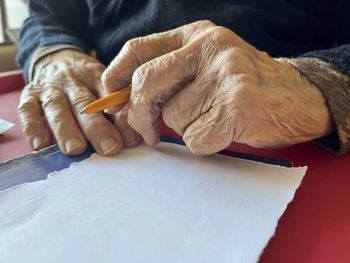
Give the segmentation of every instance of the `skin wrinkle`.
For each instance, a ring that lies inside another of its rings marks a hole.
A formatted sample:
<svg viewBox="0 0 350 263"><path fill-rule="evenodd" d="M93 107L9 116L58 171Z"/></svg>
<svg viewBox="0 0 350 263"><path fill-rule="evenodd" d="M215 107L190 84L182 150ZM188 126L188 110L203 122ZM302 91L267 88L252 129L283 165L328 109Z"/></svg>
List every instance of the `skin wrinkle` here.
<svg viewBox="0 0 350 263"><path fill-rule="evenodd" d="M83 74L85 70L87 70L93 74L90 74L85 78L81 80L82 84L82 86L84 86L88 87L95 97L95 98L102 97L105 95L100 78L102 74L105 69L105 65L97 65L95 63L87 62L86 61L78 64L77 68L74 69L74 71L80 71L75 73L80 75Z"/></svg>
<svg viewBox="0 0 350 263"><path fill-rule="evenodd" d="M176 94L174 95L172 100L167 103L163 109L163 119L167 125L176 131L179 135L183 135L188 126L196 120L199 116L204 114L208 111L215 101L215 97L211 96L211 94L214 89L212 88L216 86L215 81L216 79L215 74L207 74L205 77L204 74L199 76L191 83ZM196 100L197 107L192 107L188 101L192 101ZM190 90L191 94L191 97L182 94L186 94L186 90ZM185 116L191 116L188 120ZM178 114L171 114L175 112Z"/></svg>
<svg viewBox="0 0 350 263"><path fill-rule="evenodd" d="M114 122L116 127L120 131L123 138L124 146L125 147L132 147L138 144L140 140L140 136L135 132L132 129L129 125L127 121L128 111L128 105L125 105L122 109L122 110L112 116Z"/></svg>
<svg viewBox="0 0 350 263"><path fill-rule="evenodd" d="M67 104L68 106L68 103L66 103L68 100L64 93L60 92L61 91L54 89L56 88L49 88L43 94L41 98L43 110L45 111L48 107L52 107L52 108L56 109L55 105L56 106L60 104Z"/></svg>
<svg viewBox="0 0 350 263"><path fill-rule="evenodd" d="M294 104L294 100L290 100L291 96L288 96L282 99L281 99L279 103L267 103L264 108L266 116L270 116L267 114L270 113L271 119L274 124L280 128L282 135L287 139L293 139L297 141L303 141L308 134L300 136L301 134L305 134L305 130L310 130L309 127L313 126L308 124L315 123L316 120L309 118L305 119L299 118L305 114L297 108ZM292 119L295 122L291 122ZM311 132L316 132L311 130Z"/></svg>
<svg viewBox="0 0 350 263"><path fill-rule="evenodd" d="M35 66L35 72L33 82L25 87L19 108L21 110L22 104L30 94L36 96L40 99L41 105L37 101L40 111L32 112L30 123L26 121L26 116L20 113L20 118L23 126L27 124L31 126L37 126L34 130L26 130L25 136L29 142L30 140L33 148L35 143L40 148L47 146L50 142L47 138L48 130L45 123L42 121L42 109L62 151L67 154L74 155L80 154L87 148L87 138L99 154L106 155L112 155L118 153L121 149L123 145L121 136L114 126L100 113L82 116L79 112L89 103L96 99L94 95L102 92L102 84L96 85L97 82L96 78L102 71L105 67L95 59L79 51L69 49L56 52L40 59ZM45 131L44 135L38 131ZM33 100L30 104L35 105Z"/></svg>
<svg viewBox="0 0 350 263"><path fill-rule="evenodd" d="M119 53L102 74L103 64L78 51L73 50L56 52L43 58L36 64L33 85L28 85L23 93L22 104L31 95L48 100L42 105L60 146L64 149L67 138L78 138L83 144L75 153L82 152L87 139L100 154L105 154L101 147L103 138L108 138L119 143L115 151L107 154L117 154L124 145L128 146L137 144L140 134L148 144L154 145L159 141L160 131L158 120L159 111L163 109L163 118L166 123L182 136L191 151L197 154L209 154L222 150L234 141L257 147L271 147L290 145L330 133L334 128L326 102L316 86L285 60L277 60L266 53L259 51L228 29L220 27L209 21L199 21L173 30L144 37L136 38L127 42ZM113 118L119 131L99 113L86 116L77 115L77 111L93 99L93 94L101 96L101 87L98 81L93 80L101 74L102 86L107 94L120 89L131 83L132 89L129 104L122 108ZM37 109L31 117L33 122L38 121L39 130L43 131L44 127L39 120L39 113ZM26 138L40 136L39 132L28 132ZM67 97L59 101L54 92L60 92ZM30 104L39 106L39 101L33 100ZM22 113L22 120L25 124L26 116ZM114 149L112 145L106 145L110 149Z"/></svg>
<svg viewBox="0 0 350 263"><path fill-rule="evenodd" d="M271 116L271 119L274 125L276 125L281 131L282 135L288 139L293 139L295 140L298 135L302 133L303 133L304 125L302 130L300 127L301 123L288 123L286 122L290 116L288 116L281 114L275 114ZM297 113L295 113L292 117L293 118L299 117ZM302 137L298 139L302 140Z"/></svg>
<svg viewBox="0 0 350 263"><path fill-rule="evenodd" d="M132 83L133 89L130 102L131 106L132 107L136 107L137 109L137 105L149 105L149 108L143 108L143 118L147 119L148 121L152 122L155 117L155 116L154 112L159 110L159 107L157 103L153 103L152 99L149 96L149 92L138 94L140 87L146 87L151 88L153 87L152 82L149 85L150 80L149 79L149 71L146 66L142 66L144 67L142 69L138 68L136 72L134 73L133 78L133 85ZM147 80L148 84L144 84Z"/></svg>
<svg viewBox="0 0 350 263"><path fill-rule="evenodd" d="M175 95L180 89L184 87L189 80L194 79L193 74L188 74L195 68L193 65L193 56L189 54L184 57L186 68L176 65L177 57L182 57L181 53L184 50L176 50L178 51L173 51L166 55L162 61L162 57L152 60L141 67L138 68L134 74L133 83L134 90L131 98L132 104L143 106L146 101L150 101L148 108L143 111L151 113L150 119L152 124L156 123L160 110L166 103L170 97ZM169 64L174 64L174 70L169 70L164 80L161 78L156 78L156 82L153 81L154 76L159 72L160 76L163 69L166 69ZM168 88L163 92L154 94L157 87L161 87L165 84ZM143 92L144 95L135 99L133 97L138 96L138 92ZM182 75L187 76L181 80Z"/></svg>
<svg viewBox="0 0 350 263"><path fill-rule="evenodd" d="M226 148L231 142L230 138L234 137L229 135L230 129L227 128L231 125L225 125L225 117L226 109L223 107L219 107L219 109L215 109L211 108L206 114L202 115L201 118L205 117L205 121L201 120L199 122L195 122L185 131L184 140L191 151L197 154L210 154L214 153L213 149L219 146L221 148ZM199 126L198 123L205 124L200 126L200 128L194 129L193 126ZM212 131L212 127L217 127L213 129L217 132L213 133ZM216 129L220 126L220 130Z"/></svg>
<svg viewBox="0 0 350 263"><path fill-rule="evenodd" d="M125 51L124 48L122 49L124 53L127 53L129 57L130 56L129 54L133 55L134 58L137 65L137 67L141 65L142 65L142 63L140 59L139 59L137 55L139 52L133 50L137 49L136 50L143 46L139 43L142 43L142 38L138 37L140 38L137 38L127 41L125 45ZM132 59L131 61L133 61Z"/></svg>
<svg viewBox="0 0 350 263"><path fill-rule="evenodd" d="M36 129L37 128L33 126L39 125L37 126L41 125L41 121L32 121L29 117L29 116L25 118L24 117L22 124L23 128L23 132L26 134L31 132L32 131Z"/></svg>
<svg viewBox="0 0 350 263"><path fill-rule="evenodd" d="M214 33L212 28L202 33L189 44L185 44L195 50L199 50L196 56L207 60L200 59L196 80L178 94L174 94L170 101L163 109L163 116L165 123L174 129L180 135L184 134L185 141L193 152L204 154L204 149L195 149L201 144L194 140L201 141L208 140L205 144L208 152L214 152L220 150L217 145L221 143L212 143L213 138L217 138L215 134L216 126L221 126L220 133L229 138L231 133L239 134L239 138L233 138L237 141L260 147L272 147L276 145L293 144L299 142L300 138L310 138L315 132L315 128L305 132L303 122L313 120L309 127L318 126L315 118L302 117L305 105L294 111L303 104L294 103L295 99L300 101L299 95L295 94L300 89L293 90L293 86L310 87L309 92L313 93L313 87L308 83L294 76L295 72L287 64L279 63L265 53L257 51L249 45L245 48L243 40L236 40L238 47L232 47L232 36L226 36L230 31L220 28ZM157 88L158 83L163 78L174 79L174 71L168 71L166 77L153 74L152 87L160 94L137 103L147 103L143 107L156 115L171 90L170 86L164 91ZM138 129L142 135L147 136L142 126L152 127L153 117L148 125L145 120L139 120ZM240 76L234 86L222 80L228 76ZM197 84L202 77L200 100L194 100ZM149 90L145 89L150 84L145 82L136 89L141 93L148 94ZM242 114L238 111L247 112L253 111L250 118L241 118L247 114ZM148 64L156 70L164 65L161 64ZM280 83L288 83L288 79L296 82L285 86ZM235 112L235 121L231 120L231 112ZM275 129L268 133L260 127L265 127L269 130ZM306 101L314 96L314 94L306 97ZM220 34L226 34L222 38L218 41ZM260 126L259 130L255 128L257 122ZM198 127L198 131L191 129L191 127ZM143 77L147 79L148 75L146 73ZM224 99L232 96L232 100ZM224 49L230 45L230 50ZM193 113L199 114L194 118ZM219 71L212 70L219 67ZM188 95L179 96L183 93ZM207 109L203 111L206 104ZM230 41L227 45L225 41ZM290 118L296 119L291 121Z"/></svg>
<svg viewBox="0 0 350 263"><path fill-rule="evenodd" d="M71 98L69 99L73 110L76 115L80 113L81 110L83 110L87 103L88 102L92 102L97 98L92 94L85 94L79 93L81 94L76 94L72 92L72 93L69 97Z"/></svg>

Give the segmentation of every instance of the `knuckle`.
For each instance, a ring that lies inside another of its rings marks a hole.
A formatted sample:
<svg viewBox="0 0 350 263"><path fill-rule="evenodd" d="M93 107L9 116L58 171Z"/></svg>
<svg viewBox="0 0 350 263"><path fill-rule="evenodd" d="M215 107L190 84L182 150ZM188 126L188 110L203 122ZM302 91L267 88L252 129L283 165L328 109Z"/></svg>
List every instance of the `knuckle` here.
<svg viewBox="0 0 350 263"><path fill-rule="evenodd" d="M197 36L203 34L204 31L205 33L207 29L215 26L215 25L212 21L208 20L202 20L195 22L181 27L180 30L184 32L184 39L182 39L183 44L184 43L186 43L191 40L192 40L194 36Z"/></svg>
<svg viewBox="0 0 350 263"><path fill-rule="evenodd" d="M200 155L206 155L206 145L204 146L197 141L193 136L184 136L183 139L185 143L188 148L193 154Z"/></svg>
<svg viewBox="0 0 350 263"><path fill-rule="evenodd" d="M105 89L108 88L113 87L114 85L120 77L119 75L121 72L117 67L116 63L112 62L108 67L108 68L103 71L101 77L100 75L101 82Z"/></svg>
<svg viewBox="0 0 350 263"><path fill-rule="evenodd" d="M42 121L36 120L34 120L28 117L21 119L21 122L23 134L27 136L30 135L42 132L43 131L42 126Z"/></svg>
<svg viewBox="0 0 350 263"><path fill-rule="evenodd" d="M71 102L71 105L75 108L82 108L84 107L91 102L95 100L95 96L89 92L78 92L73 98Z"/></svg>
<svg viewBox="0 0 350 263"><path fill-rule="evenodd" d="M209 26L215 26L216 24L210 20L202 20L201 23L202 25Z"/></svg>
<svg viewBox="0 0 350 263"><path fill-rule="evenodd" d="M201 21L194 22L193 25L195 26L204 28L216 26L217 25L210 20L199 20Z"/></svg>
<svg viewBox="0 0 350 263"><path fill-rule="evenodd" d="M221 26L217 26L213 27L207 30L211 30L217 32L219 34L224 35L228 35L232 36L232 34L233 32L229 29L225 27Z"/></svg>
<svg viewBox="0 0 350 263"><path fill-rule="evenodd" d="M147 68L145 64L143 64L143 65L137 68L134 72L132 79L132 83L134 84L138 84L142 83L143 80L148 73L150 71Z"/></svg>
<svg viewBox="0 0 350 263"><path fill-rule="evenodd" d="M28 98L32 98L36 96L39 96L43 91L44 90L41 85L36 85L32 82L23 88L20 98L22 100L28 100Z"/></svg>
<svg viewBox="0 0 350 263"><path fill-rule="evenodd" d="M205 38L209 39L214 43L226 46L230 44L233 44L234 40L234 35L232 31L227 28L220 26L214 26L207 28L204 32L204 34Z"/></svg>
<svg viewBox="0 0 350 263"><path fill-rule="evenodd" d="M245 79L248 75L251 76L257 75L258 69L255 64L243 49L238 47L234 47L222 53L216 58L218 63L222 65L220 68L220 72L225 76L235 75L245 73ZM244 76L238 76L241 78Z"/></svg>
<svg viewBox="0 0 350 263"><path fill-rule="evenodd" d="M102 64L94 61L92 62L86 62L84 65L84 69L85 73L86 71L90 73L94 77L100 77L102 73L105 69L105 66ZM89 76L88 74L87 76Z"/></svg>
<svg viewBox="0 0 350 263"><path fill-rule="evenodd" d="M222 137L215 134L212 134L209 130L208 134L202 135L200 135L196 132L192 133L185 132L185 134L183 137L184 142L191 152L197 155L207 155L212 154L221 150L228 146L226 143L226 139Z"/></svg>
<svg viewBox="0 0 350 263"><path fill-rule="evenodd" d="M130 52L136 54L139 49L139 47L142 41L142 37L137 37L139 38L134 38L130 40L127 41L124 46L122 50L124 52Z"/></svg>
<svg viewBox="0 0 350 263"><path fill-rule="evenodd" d="M17 110L18 114L22 115L23 114L31 111L35 105L35 98L31 97L23 99L22 99L17 107Z"/></svg>
<svg viewBox="0 0 350 263"><path fill-rule="evenodd" d="M52 107L57 108L55 107L60 107L63 105L67 104L67 98L65 94L61 92L57 91L53 89L49 89L46 96L44 98L42 102L42 106L44 110L49 108Z"/></svg>
<svg viewBox="0 0 350 263"><path fill-rule="evenodd" d="M22 92L21 97L29 96L35 89L35 85L34 87L33 83L30 83L24 87Z"/></svg>
<svg viewBox="0 0 350 263"><path fill-rule="evenodd" d="M149 62L148 62L137 68L133 74L132 79L132 84L134 93L135 92L142 90L141 89L146 91L151 85L148 85L152 78L152 70Z"/></svg>
<svg viewBox="0 0 350 263"><path fill-rule="evenodd" d="M110 70L108 68L102 73L101 78L101 80L104 85L106 84L113 75L112 75Z"/></svg>
<svg viewBox="0 0 350 263"><path fill-rule="evenodd" d="M124 78L120 77L121 72L113 62L108 66L108 67L102 74L100 77L102 86L103 87L105 91L110 91L114 89L115 85L118 85L123 79Z"/></svg>

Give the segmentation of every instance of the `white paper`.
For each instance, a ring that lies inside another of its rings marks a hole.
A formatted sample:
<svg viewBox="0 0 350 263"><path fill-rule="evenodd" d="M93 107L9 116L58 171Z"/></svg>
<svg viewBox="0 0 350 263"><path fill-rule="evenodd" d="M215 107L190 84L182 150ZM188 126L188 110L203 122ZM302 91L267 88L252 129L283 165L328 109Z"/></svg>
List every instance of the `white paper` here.
<svg viewBox="0 0 350 263"><path fill-rule="evenodd" d="M15 263L109 262L132 263L206 263L233 263L256 262L268 241L273 234L279 218L292 198L305 173L306 168L287 168L216 155L208 157L193 156L185 147L161 142L155 149L144 145L129 149L124 149L120 155L109 158L99 156L95 154L90 158L52 175L46 180L20 186L0 192L0 262Z"/></svg>
<svg viewBox="0 0 350 263"><path fill-rule="evenodd" d="M6 131L13 127L15 124L12 123L2 119L0 119L0 135L4 133Z"/></svg>

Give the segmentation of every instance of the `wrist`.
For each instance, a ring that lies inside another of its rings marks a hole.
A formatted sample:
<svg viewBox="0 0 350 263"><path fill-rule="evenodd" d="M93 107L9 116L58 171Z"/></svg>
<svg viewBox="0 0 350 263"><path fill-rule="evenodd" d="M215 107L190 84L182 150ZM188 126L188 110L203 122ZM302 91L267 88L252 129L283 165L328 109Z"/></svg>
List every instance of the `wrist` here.
<svg viewBox="0 0 350 263"><path fill-rule="evenodd" d="M306 57L308 58L278 59L287 62L293 66L320 91L324 98L333 122L334 129L338 139L337 143L322 145L324 146L333 152L340 154L345 152L350 149L350 112L349 97L350 77L340 73L334 66L316 58ZM321 137L321 141L329 141Z"/></svg>

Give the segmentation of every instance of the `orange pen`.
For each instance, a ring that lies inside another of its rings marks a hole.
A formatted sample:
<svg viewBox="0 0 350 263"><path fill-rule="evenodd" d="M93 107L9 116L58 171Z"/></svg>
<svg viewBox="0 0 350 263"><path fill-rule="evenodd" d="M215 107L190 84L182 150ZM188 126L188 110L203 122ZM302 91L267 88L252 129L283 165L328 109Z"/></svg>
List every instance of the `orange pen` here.
<svg viewBox="0 0 350 263"><path fill-rule="evenodd" d="M123 103L128 101L129 99L131 90L131 86L129 86L125 88L116 92L114 92L87 105L80 113L81 114L86 114L98 112L111 107L116 106Z"/></svg>

